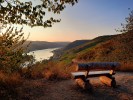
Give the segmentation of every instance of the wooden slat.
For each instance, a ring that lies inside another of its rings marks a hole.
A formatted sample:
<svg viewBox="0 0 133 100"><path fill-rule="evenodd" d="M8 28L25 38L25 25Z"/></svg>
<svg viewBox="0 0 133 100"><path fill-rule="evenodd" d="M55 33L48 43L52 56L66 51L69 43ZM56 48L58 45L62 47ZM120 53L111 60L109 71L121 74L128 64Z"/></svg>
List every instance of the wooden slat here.
<svg viewBox="0 0 133 100"><path fill-rule="evenodd" d="M113 68L113 71L116 67L120 66L120 63L116 62L93 62L89 63L79 63L76 69L76 71L87 70L85 71L96 70L112 70Z"/></svg>
<svg viewBox="0 0 133 100"><path fill-rule="evenodd" d="M99 76L112 76L112 74L110 74L110 72L101 72L101 71L100 72L95 72L95 73L94 72L91 73L91 72L88 73L88 75L86 75L86 72L73 72L71 73L72 74L72 77L73 79L82 78L83 80L84 78L99 77ZM101 73L100 73L101 72Z"/></svg>
<svg viewBox="0 0 133 100"><path fill-rule="evenodd" d="M71 75L72 75L72 79L75 79L80 78L85 79L86 75L86 72L72 72Z"/></svg>
<svg viewBox="0 0 133 100"><path fill-rule="evenodd" d="M89 71L88 74L99 74L110 73L111 70L108 70L104 71Z"/></svg>
<svg viewBox="0 0 133 100"><path fill-rule="evenodd" d="M90 74L86 77L89 78L95 77L106 76L111 76L111 74L109 73L102 73L100 74Z"/></svg>

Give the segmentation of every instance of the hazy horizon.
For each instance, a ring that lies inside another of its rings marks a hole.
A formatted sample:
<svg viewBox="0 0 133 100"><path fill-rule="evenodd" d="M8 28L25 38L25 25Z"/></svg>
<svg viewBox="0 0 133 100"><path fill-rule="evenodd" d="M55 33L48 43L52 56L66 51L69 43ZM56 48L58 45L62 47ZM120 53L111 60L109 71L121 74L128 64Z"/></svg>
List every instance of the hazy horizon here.
<svg viewBox="0 0 133 100"><path fill-rule="evenodd" d="M39 41L40 42L42 41L42 42L73 42L73 41L78 41L78 40L91 40L95 38L100 37L100 36L96 36L96 37L90 39L76 39L71 41L45 41L45 40L28 40L28 41ZM109 36L109 35L101 35L101 36ZM114 35L117 35L117 34L114 34ZM111 35L110 35L111 36Z"/></svg>

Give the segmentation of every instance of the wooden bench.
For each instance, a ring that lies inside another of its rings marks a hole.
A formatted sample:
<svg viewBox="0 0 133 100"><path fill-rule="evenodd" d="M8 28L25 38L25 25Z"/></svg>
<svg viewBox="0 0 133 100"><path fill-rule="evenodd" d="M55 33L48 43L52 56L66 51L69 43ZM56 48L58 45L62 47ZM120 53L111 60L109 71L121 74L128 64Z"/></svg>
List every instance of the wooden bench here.
<svg viewBox="0 0 133 100"><path fill-rule="evenodd" d="M72 78L75 79L76 83L81 87L84 89L90 88L88 86L90 85L89 80L89 78L96 77L100 77L100 81L105 84L112 87L116 87L116 84L115 77L112 76L115 75L115 71L116 67L120 66L120 63L116 62L92 62L88 63L80 63L77 65L76 72L72 72L71 75L72 73Z"/></svg>

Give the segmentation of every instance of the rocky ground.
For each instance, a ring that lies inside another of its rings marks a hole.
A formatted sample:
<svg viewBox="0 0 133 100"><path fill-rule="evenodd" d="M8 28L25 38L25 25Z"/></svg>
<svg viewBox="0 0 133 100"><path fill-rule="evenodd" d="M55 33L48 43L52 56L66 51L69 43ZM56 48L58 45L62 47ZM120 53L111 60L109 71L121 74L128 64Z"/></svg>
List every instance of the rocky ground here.
<svg viewBox="0 0 133 100"><path fill-rule="evenodd" d="M22 87L18 88L19 100L133 100L133 74L132 72L128 73L122 72L117 72L115 76L117 83L117 87L115 88L113 88L106 86L99 81L99 78L91 78L90 81L92 85L93 89L92 91L87 91L82 89L75 85L74 80L70 80L52 81L48 81L44 79L36 80L30 80L25 81L25 82Z"/></svg>

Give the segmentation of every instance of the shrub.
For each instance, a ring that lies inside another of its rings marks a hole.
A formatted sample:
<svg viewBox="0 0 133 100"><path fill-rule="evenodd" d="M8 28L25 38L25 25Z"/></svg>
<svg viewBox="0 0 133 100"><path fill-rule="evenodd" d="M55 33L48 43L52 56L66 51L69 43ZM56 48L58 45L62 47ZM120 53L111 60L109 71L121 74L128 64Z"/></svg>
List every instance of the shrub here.
<svg viewBox="0 0 133 100"><path fill-rule="evenodd" d="M12 98L16 98L17 94L17 87L21 86L23 84L23 80L19 73L13 73L9 74L2 71L0 71L0 97L2 100L6 100L11 99L12 100Z"/></svg>
<svg viewBox="0 0 133 100"><path fill-rule="evenodd" d="M23 80L20 74L16 72L11 74L3 73L5 72L0 71L0 85L3 87L8 89L9 87L9 89L14 88L21 85L23 82Z"/></svg>
<svg viewBox="0 0 133 100"><path fill-rule="evenodd" d="M58 80L62 79L66 79L70 78L70 72L68 68L67 70L67 67L65 63L63 62L53 62L55 61L51 62L48 63L46 69L45 67L42 73L44 78L51 80L56 80L54 79Z"/></svg>
<svg viewBox="0 0 133 100"><path fill-rule="evenodd" d="M0 35L0 70L3 70L8 73L12 73L12 72L20 70L22 62L23 64L24 62L24 57L25 55L24 50L22 45L23 45L26 40L25 40L23 36L22 29L19 30L19 32L16 28L15 31L13 27L9 27L5 32Z"/></svg>

